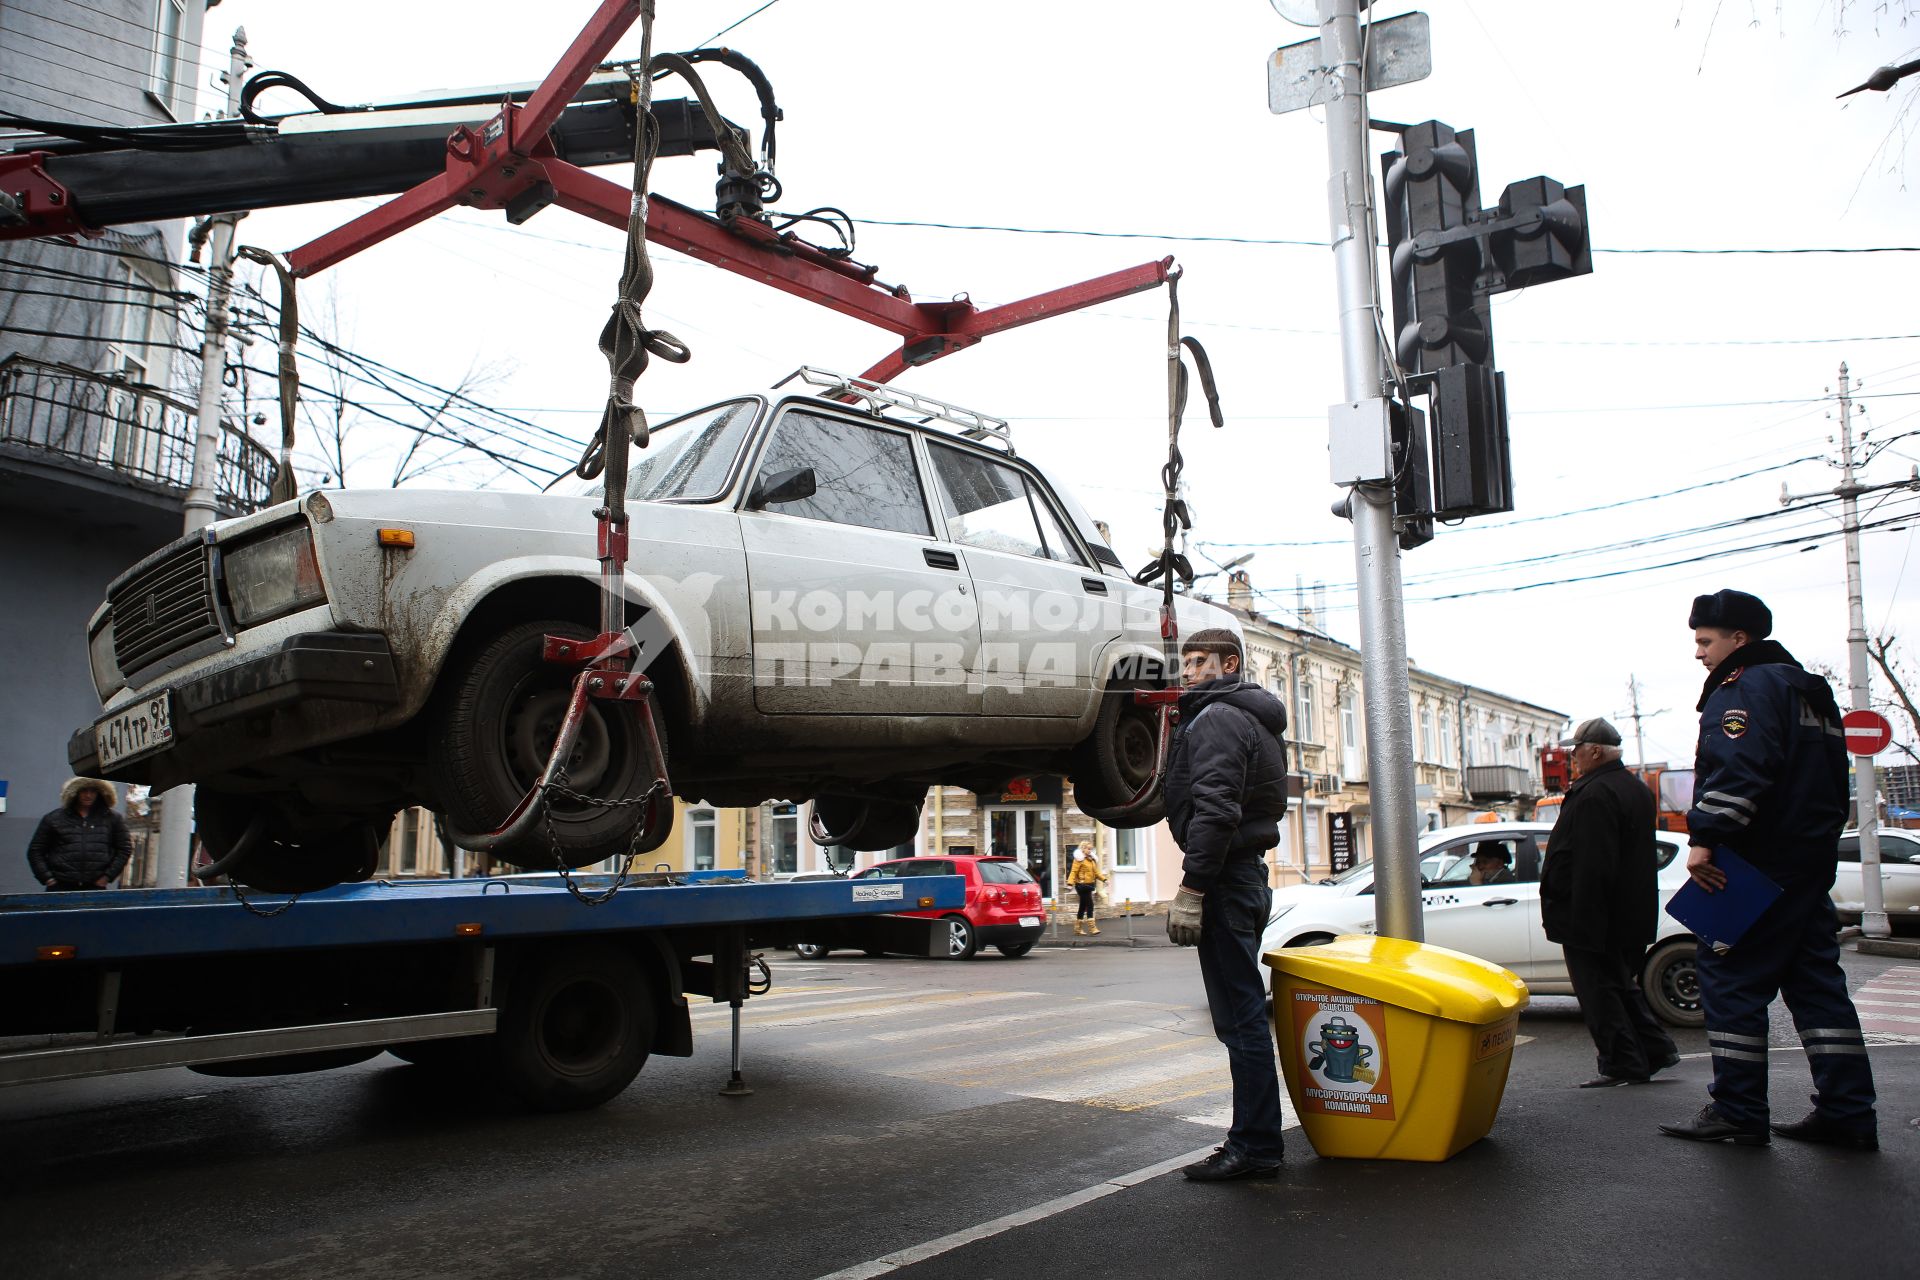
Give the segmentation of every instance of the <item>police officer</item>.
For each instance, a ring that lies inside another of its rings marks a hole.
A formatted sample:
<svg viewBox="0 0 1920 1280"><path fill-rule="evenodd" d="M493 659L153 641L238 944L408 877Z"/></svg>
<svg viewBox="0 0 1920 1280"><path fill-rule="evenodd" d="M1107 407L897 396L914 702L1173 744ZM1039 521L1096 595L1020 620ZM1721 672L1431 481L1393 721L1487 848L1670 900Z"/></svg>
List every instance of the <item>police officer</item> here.
<svg viewBox="0 0 1920 1280"><path fill-rule="evenodd" d="M1182 646L1182 678L1186 688L1179 700L1180 722L1169 751L1164 790L1169 828L1184 854L1182 883L1168 909L1168 938L1178 946L1196 946L1214 1031L1228 1051L1234 1111L1226 1142L1209 1157L1182 1170L1188 1179L1205 1182L1275 1177L1283 1157L1283 1112L1260 959L1260 939L1272 908L1265 853L1279 843L1278 820L1287 809L1287 772L1283 740L1286 710L1270 691L1240 678L1243 654L1238 636L1226 629L1204 629L1191 634Z"/></svg>
<svg viewBox="0 0 1920 1280"><path fill-rule="evenodd" d="M1870 1150L1878 1148L1874 1091L1864 1038L1838 959L1837 917L1829 895L1836 873L1838 839L1848 813L1847 761L1840 713L1827 681L1806 671L1770 634L1772 614L1761 600L1742 591L1724 590L1695 598L1690 618L1699 661L1711 671L1703 687L1694 800L1687 817L1691 841L1687 870L1708 893L1726 887L1726 873L1714 863L1716 848L1731 848L1780 886L1781 894L1725 955L1700 945L1698 966L1713 1072L1710 1103L1686 1123L1660 1126L1671 1137L1764 1146L1771 1132L1795 1140ZM1769 1125L1767 1086L1768 1007L1776 994L1783 997L1804 1045L1816 1089L1813 1112L1795 1123Z"/></svg>

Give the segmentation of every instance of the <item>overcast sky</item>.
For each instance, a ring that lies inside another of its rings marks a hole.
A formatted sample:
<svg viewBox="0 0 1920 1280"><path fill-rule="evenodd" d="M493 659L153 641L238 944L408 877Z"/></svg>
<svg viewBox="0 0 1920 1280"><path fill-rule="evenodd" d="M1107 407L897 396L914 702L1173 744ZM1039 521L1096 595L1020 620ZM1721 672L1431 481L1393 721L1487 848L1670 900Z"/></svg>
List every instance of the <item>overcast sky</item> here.
<svg viewBox="0 0 1920 1280"><path fill-rule="evenodd" d="M1831 489L1833 452L1830 392L1843 359L1862 382L1859 424L1886 446L1867 479L1903 477L1919 454L1920 380L1915 254L1679 255L1635 251L1916 246L1911 88L1835 100L1879 65L1914 57L1920 33L1853 2L1838 33L1831 0L1677 0L1609 6L1434 0L1432 77L1373 96L1375 118L1475 129L1485 204L1508 182L1542 173L1587 187L1596 253L1593 275L1497 299L1495 349L1508 381L1517 511L1452 527L1405 558L1410 652L1421 667L1583 717L1626 714L1629 676L1642 682L1647 758L1689 760L1700 678L1684 621L1693 594L1736 585L1770 601L1779 639L1805 661L1846 671L1844 561L1833 514L1780 514L1779 492ZM1211 350L1230 421L1217 433L1192 409L1184 438L1198 540L1220 561L1243 553L1272 613L1290 616L1296 580L1326 586L1325 629L1357 643L1350 527L1329 513L1325 406L1341 396L1327 220L1324 116L1267 111L1265 66L1276 47L1313 37L1256 0L1184 4L781 0L725 37L770 75L786 115L778 138L783 210L835 204L857 218L1144 234L1139 240L860 225L857 256L924 299L964 293L988 306L1172 253L1181 262L1184 327ZM499 373L486 398L579 439L598 417L606 374L595 345L620 269L620 234L554 208L514 231L498 216L463 209L417 228L304 286L310 309L331 288L350 347L447 384L477 365ZM1073 486L1133 567L1147 561L1158 536L1157 470L1164 457L1164 294L1154 292L1019 330L907 375L903 385L1013 420L1017 445ZM208 15L208 65L224 65L227 32L244 24L258 68L289 70L338 103L541 78L595 6L582 0L513 5L227 0ZM694 348L690 365L653 365L640 392L654 418L769 384L801 363L859 371L890 350L890 335L663 250L647 315ZM1865 535L1867 626L1920 637L1908 528ZM693 48L756 5L660 0L656 50ZM288 250L373 202L253 214L241 241ZM662 160L653 189L710 209L712 160ZM707 73L731 119L758 123L745 83L719 68ZM1564 514L1765 469L1761 475L1599 513ZM1704 557L1698 563L1517 591L1516 587ZM1872 519L1912 513L1916 496L1896 490ZM1205 236L1315 242L1292 245L1183 242ZM1804 533L1819 545L1751 548Z"/></svg>

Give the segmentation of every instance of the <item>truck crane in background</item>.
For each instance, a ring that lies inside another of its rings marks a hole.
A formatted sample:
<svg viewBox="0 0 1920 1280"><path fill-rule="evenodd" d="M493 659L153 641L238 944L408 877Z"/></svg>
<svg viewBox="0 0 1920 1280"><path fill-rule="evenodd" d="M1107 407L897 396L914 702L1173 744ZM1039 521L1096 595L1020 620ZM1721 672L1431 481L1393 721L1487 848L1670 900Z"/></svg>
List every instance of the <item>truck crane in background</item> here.
<svg viewBox="0 0 1920 1280"><path fill-rule="evenodd" d="M1693 768L1678 768L1661 762L1626 767L1649 788L1656 800L1656 830L1680 833L1687 832L1686 813L1691 805L1694 776ZM1540 771L1546 793L1535 805L1534 820L1550 823L1556 820L1566 792L1571 783L1569 751L1565 746L1551 745L1540 750Z"/></svg>

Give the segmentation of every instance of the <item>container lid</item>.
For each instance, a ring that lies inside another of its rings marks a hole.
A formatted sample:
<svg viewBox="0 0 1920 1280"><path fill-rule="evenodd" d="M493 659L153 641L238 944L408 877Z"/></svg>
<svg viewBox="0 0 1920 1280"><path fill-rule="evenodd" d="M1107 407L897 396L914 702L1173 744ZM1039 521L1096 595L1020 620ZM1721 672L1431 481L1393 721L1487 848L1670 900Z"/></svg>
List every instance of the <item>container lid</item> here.
<svg viewBox="0 0 1920 1280"><path fill-rule="evenodd" d="M1489 962L1445 948L1398 939L1361 935L1344 935L1325 945L1279 949L1265 953L1265 964L1294 978L1338 989L1427 1015L1474 1025L1491 1024L1517 1012L1528 1004L1528 989L1515 974Z"/></svg>

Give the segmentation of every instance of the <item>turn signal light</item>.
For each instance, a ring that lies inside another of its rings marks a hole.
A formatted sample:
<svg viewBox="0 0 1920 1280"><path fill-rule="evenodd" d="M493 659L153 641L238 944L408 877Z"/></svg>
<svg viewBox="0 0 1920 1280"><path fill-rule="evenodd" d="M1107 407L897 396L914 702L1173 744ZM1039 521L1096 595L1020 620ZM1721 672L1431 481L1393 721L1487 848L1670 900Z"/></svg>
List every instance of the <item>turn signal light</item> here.
<svg viewBox="0 0 1920 1280"><path fill-rule="evenodd" d="M454 928L455 937L473 937L480 936L484 930L483 924L477 922L457 923Z"/></svg>
<svg viewBox="0 0 1920 1280"><path fill-rule="evenodd" d="M63 960L72 959L77 956L77 948L72 945L49 945L36 948L36 958L40 960Z"/></svg>
<svg viewBox="0 0 1920 1280"><path fill-rule="evenodd" d="M918 897L918 909L932 909L935 904L935 900L932 895Z"/></svg>
<svg viewBox="0 0 1920 1280"><path fill-rule="evenodd" d="M412 549L415 545L415 535L412 530L397 528L380 528L378 532L379 546L393 548Z"/></svg>

